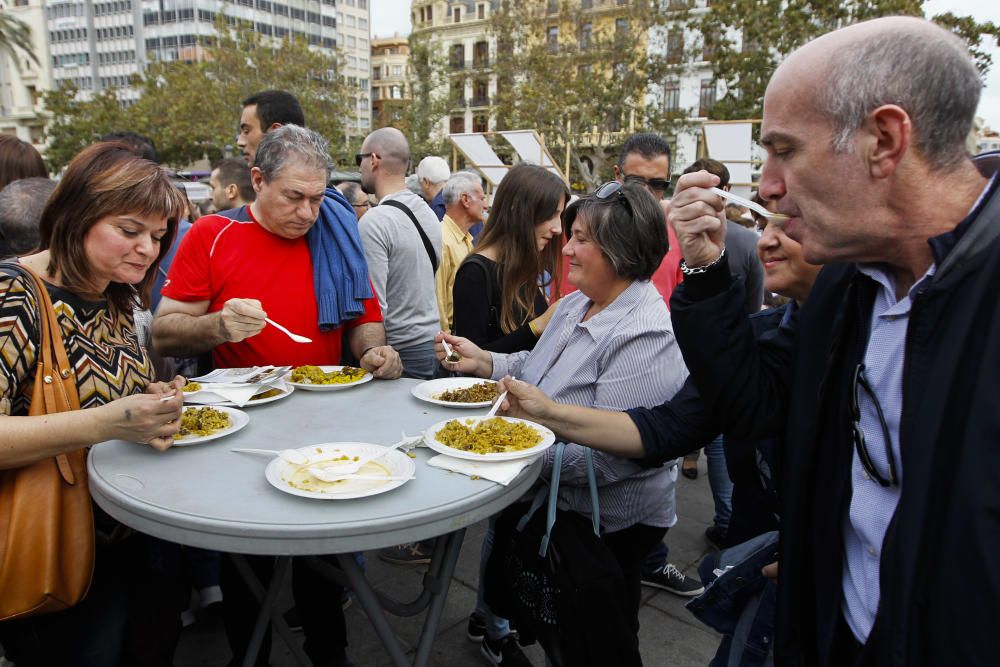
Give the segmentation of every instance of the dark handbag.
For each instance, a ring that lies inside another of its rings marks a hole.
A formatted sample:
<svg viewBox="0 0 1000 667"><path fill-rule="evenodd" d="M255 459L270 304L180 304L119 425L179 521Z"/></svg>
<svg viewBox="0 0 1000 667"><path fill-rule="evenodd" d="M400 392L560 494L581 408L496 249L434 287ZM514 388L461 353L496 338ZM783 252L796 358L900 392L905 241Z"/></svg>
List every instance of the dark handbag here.
<svg viewBox="0 0 1000 667"><path fill-rule="evenodd" d="M401 202L394 200L387 200L380 204L395 208L404 212L412 222L416 229L420 237L428 256L432 266L432 273L436 273L438 266L438 260L432 244L430 240L410 208Z"/></svg>
<svg viewBox="0 0 1000 667"><path fill-rule="evenodd" d="M539 490L526 513L524 503L509 507L498 517L493 547L486 571L486 600L495 614L509 619L518 630L522 642L538 641L543 647L549 660L558 667L623 666L642 665L637 637L628 620L633 613L626 602L624 578L617 560L600 538L597 488L590 450L585 451L592 506L592 521L574 512L557 509L558 488L564 445L557 442L550 486ZM548 497L547 513L537 512Z"/></svg>
<svg viewBox="0 0 1000 667"><path fill-rule="evenodd" d="M0 472L0 620L50 613L69 608L83 599L90 587L94 565L95 536L92 506L87 484L86 450L80 449L17 468ZM28 290L34 293L40 318L35 381L29 415L34 416L80 409L75 373L68 360L55 313L45 285L33 272L21 265L5 263L4 267L19 271L28 281Z"/></svg>

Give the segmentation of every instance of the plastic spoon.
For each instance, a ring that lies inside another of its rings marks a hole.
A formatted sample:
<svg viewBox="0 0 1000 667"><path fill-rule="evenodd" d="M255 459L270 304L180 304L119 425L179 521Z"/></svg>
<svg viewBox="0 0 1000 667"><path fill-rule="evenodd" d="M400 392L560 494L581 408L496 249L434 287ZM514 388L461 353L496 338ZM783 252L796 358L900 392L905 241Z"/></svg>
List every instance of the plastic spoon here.
<svg viewBox="0 0 1000 667"><path fill-rule="evenodd" d="M273 450L242 448L235 448L230 450L234 452L257 454L272 456L276 456L289 463L296 465L305 465L309 463L308 457L301 452L295 449Z"/></svg>
<svg viewBox="0 0 1000 667"><path fill-rule="evenodd" d="M480 421L485 421L494 417L495 417L497 412L503 401L506 397L508 393L506 389L497 399L489 411L485 416L480 419ZM516 376L511 376L511 380L516 380Z"/></svg>
<svg viewBox="0 0 1000 667"><path fill-rule="evenodd" d="M301 343L310 343L314 342L310 338L293 333L283 326L275 322L269 318L265 318L266 322L289 336L294 342Z"/></svg>
<svg viewBox="0 0 1000 667"><path fill-rule="evenodd" d="M408 444L419 442L423 436L407 437L404 432L400 441L381 450L376 453L342 466L338 466L334 469L325 469L314 466L307 468L308 472L319 480L330 482L358 472L364 465L381 457L391 451Z"/></svg>

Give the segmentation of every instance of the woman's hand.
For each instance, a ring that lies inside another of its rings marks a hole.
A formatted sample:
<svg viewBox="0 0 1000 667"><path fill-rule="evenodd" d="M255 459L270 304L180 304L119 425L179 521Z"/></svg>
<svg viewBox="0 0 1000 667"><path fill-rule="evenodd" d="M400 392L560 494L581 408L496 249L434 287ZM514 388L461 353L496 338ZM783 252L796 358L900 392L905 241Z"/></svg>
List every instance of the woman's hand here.
<svg viewBox="0 0 1000 667"><path fill-rule="evenodd" d="M514 380L508 375L499 381L498 392L508 392L500 407L500 412L508 416L527 419L545 425L550 418L556 403L536 386L520 380Z"/></svg>
<svg viewBox="0 0 1000 667"><path fill-rule="evenodd" d="M457 372L484 378L488 378L492 375L493 367L492 358L489 352L483 350L469 340L465 338L439 332L435 337L435 352L438 359L446 370ZM446 341L461 358L456 361L448 361L446 353L442 344L442 340Z"/></svg>
<svg viewBox="0 0 1000 667"><path fill-rule="evenodd" d="M562 299L561 297L550 305L543 314L531 321L531 328L533 332L537 332L538 337L541 336L559 305Z"/></svg>
<svg viewBox="0 0 1000 667"><path fill-rule="evenodd" d="M146 388L145 393L156 395L161 397L174 394L181 391L183 387L187 384L187 379L177 374L174 379L168 382L161 381L150 383Z"/></svg>
<svg viewBox="0 0 1000 667"><path fill-rule="evenodd" d="M179 431L181 414L183 409L183 396L181 391L175 390L175 394L150 392L120 398L93 410L100 413L105 439L118 439L147 444L161 451L167 450L173 443L173 436ZM168 383L172 387L182 377ZM166 383L154 383L161 385Z"/></svg>

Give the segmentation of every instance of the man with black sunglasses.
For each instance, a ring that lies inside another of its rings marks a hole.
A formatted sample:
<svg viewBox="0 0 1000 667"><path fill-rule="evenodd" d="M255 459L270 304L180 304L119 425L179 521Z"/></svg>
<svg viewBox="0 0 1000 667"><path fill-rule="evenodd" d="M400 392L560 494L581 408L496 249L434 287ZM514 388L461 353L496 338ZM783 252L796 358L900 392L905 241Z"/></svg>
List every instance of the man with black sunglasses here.
<svg viewBox="0 0 1000 667"><path fill-rule="evenodd" d="M775 663L795 665L985 665L997 662L1000 579L995 575L1000 536L997 472L1000 468L1000 357L1000 298L1000 153L970 158L964 146L980 99L981 83L965 43L947 30L916 17L890 17L850 26L820 37L790 55L775 72L765 93L761 143L769 156L761 174L760 193L782 217L770 220L801 245L806 262L825 264L804 308L772 336L755 341L740 304L743 290L726 266L726 229L717 218L724 201L711 191L719 179L705 171L682 176L671 204L670 220L682 245L687 276L671 301L673 325L694 381L729 437L783 437Z"/></svg>

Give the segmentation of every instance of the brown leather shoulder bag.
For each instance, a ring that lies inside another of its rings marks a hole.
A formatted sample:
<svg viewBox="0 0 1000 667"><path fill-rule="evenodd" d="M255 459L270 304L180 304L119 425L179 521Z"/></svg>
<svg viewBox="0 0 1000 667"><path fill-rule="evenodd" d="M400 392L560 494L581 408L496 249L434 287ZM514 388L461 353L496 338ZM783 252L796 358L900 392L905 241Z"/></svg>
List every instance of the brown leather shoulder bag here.
<svg viewBox="0 0 1000 667"><path fill-rule="evenodd" d="M95 541L92 507L87 484L86 450L80 449L15 469L0 471L0 620L50 613L71 607L83 599L89 589L93 573ZM37 367L29 415L35 416L80 409L75 373L69 362L55 313L48 292L40 278L24 266L4 262L5 267L16 268L28 279L29 292L34 292L38 310L40 339L37 349Z"/></svg>

